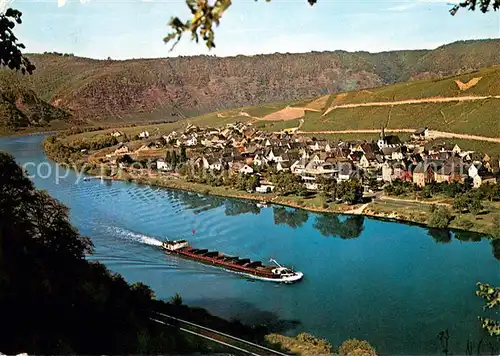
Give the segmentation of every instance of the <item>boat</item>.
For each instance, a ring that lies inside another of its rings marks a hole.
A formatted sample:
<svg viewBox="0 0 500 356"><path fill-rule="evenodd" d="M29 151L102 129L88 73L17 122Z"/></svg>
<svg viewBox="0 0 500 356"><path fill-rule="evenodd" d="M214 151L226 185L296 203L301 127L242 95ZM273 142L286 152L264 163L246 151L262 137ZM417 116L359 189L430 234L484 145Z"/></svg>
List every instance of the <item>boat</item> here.
<svg viewBox="0 0 500 356"><path fill-rule="evenodd" d="M87 176L83 178L83 181L88 181L92 180L103 179L103 177L101 176Z"/></svg>
<svg viewBox="0 0 500 356"><path fill-rule="evenodd" d="M162 242L161 248L167 253L191 260L218 267L250 277L260 280L267 281L285 283L293 283L302 279L303 273L281 265L276 260L272 259L269 261L274 263L274 266L265 265L260 261L252 261L249 259L226 255L217 251L210 251L207 249L201 249L192 247L187 240L169 240Z"/></svg>
<svg viewBox="0 0 500 356"><path fill-rule="evenodd" d="M260 208L267 208L268 206L267 202L266 201L262 201L256 204L256 206Z"/></svg>

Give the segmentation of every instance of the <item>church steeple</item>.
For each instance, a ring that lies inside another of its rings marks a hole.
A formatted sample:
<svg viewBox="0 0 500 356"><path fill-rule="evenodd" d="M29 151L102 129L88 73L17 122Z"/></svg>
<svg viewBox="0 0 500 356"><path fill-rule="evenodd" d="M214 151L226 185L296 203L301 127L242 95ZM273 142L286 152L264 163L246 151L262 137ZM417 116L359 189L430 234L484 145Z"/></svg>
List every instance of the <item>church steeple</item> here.
<svg viewBox="0 0 500 356"><path fill-rule="evenodd" d="M383 124L381 126L380 140L385 141L385 128Z"/></svg>

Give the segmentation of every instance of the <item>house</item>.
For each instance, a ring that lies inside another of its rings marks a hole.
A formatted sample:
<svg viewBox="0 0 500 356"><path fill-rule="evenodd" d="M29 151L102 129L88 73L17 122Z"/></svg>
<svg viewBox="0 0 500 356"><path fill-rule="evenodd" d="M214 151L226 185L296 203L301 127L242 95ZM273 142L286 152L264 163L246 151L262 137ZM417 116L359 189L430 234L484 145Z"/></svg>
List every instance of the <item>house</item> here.
<svg viewBox="0 0 500 356"><path fill-rule="evenodd" d="M455 144L452 150L452 154L453 153L457 155L461 154L462 150L461 149L458 145L459 144Z"/></svg>
<svg viewBox="0 0 500 356"><path fill-rule="evenodd" d="M386 182L392 182L393 176L394 171L392 165L388 162L387 161L383 163L382 168L382 180Z"/></svg>
<svg viewBox="0 0 500 356"><path fill-rule="evenodd" d="M254 173L254 169L250 166L247 164L244 165L239 169L239 173L244 174L250 174Z"/></svg>
<svg viewBox="0 0 500 356"><path fill-rule="evenodd" d="M149 138L150 135L148 131L143 131L139 134L139 138L143 139L145 138Z"/></svg>
<svg viewBox="0 0 500 356"><path fill-rule="evenodd" d="M415 184L421 187L436 181L436 171L441 168L442 164L441 162L434 160L427 160L418 163L413 172L412 179Z"/></svg>
<svg viewBox="0 0 500 356"><path fill-rule="evenodd" d="M314 142L308 147L312 150L315 151L320 151L325 150L327 143L327 141L323 140L318 140Z"/></svg>
<svg viewBox="0 0 500 356"><path fill-rule="evenodd" d="M468 176L471 178L473 178L479 174L479 172L482 168L482 164L480 163L474 163L470 165L468 169Z"/></svg>
<svg viewBox="0 0 500 356"><path fill-rule="evenodd" d="M114 151L114 154L117 155L128 153L129 153L129 147L124 145L122 145Z"/></svg>
<svg viewBox="0 0 500 356"><path fill-rule="evenodd" d="M370 152L371 153L366 153L362 155L359 159L359 166L363 168L378 167L380 163L376 155Z"/></svg>
<svg viewBox="0 0 500 356"><path fill-rule="evenodd" d="M383 147L381 150L384 159L389 160L402 160L404 155L403 154L402 148L400 146L396 147L391 147L387 146L389 147Z"/></svg>
<svg viewBox="0 0 500 356"><path fill-rule="evenodd" d="M452 158L445 161L441 167L437 169L435 177L437 183L446 182L450 183L454 181L462 181L462 172L463 164L461 160Z"/></svg>
<svg viewBox="0 0 500 356"><path fill-rule="evenodd" d="M255 188L256 192L261 193L270 193L274 191L275 186L268 184L263 184L258 187Z"/></svg>
<svg viewBox="0 0 500 356"><path fill-rule="evenodd" d="M473 188L479 188L482 184L486 183L490 183L495 184L496 180L495 176L485 168L482 164L478 163L474 163L469 166L468 172L468 176L473 179Z"/></svg>
<svg viewBox="0 0 500 356"><path fill-rule="evenodd" d="M339 163L337 167L338 171L338 181L344 181L349 180L355 176L356 174L355 169L352 164L347 162L342 162L344 163Z"/></svg>
<svg viewBox="0 0 500 356"><path fill-rule="evenodd" d="M497 157L492 157L487 161L485 161L484 166L488 171L495 174L500 172L500 159Z"/></svg>
<svg viewBox="0 0 500 356"><path fill-rule="evenodd" d="M324 163L328 157L328 154L325 152L320 152L313 154L311 157L310 162L314 162L316 164Z"/></svg>
<svg viewBox="0 0 500 356"><path fill-rule="evenodd" d="M160 159L156 161L157 166L157 170L164 171L171 171L172 169L171 164L163 159Z"/></svg>
<svg viewBox="0 0 500 356"><path fill-rule="evenodd" d="M309 161L305 158L301 158L300 160L297 160L292 164L290 168L292 173L296 174L300 174L301 173L305 170L307 165Z"/></svg>
<svg viewBox="0 0 500 356"><path fill-rule="evenodd" d="M407 169L407 166L402 162L389 162L385 161L382 166L382 180L386 182L392 182L396 180L407 181L412 181L412 177L411 170Z"/></svg>
<svg viewBox="0 0 500 356"><path fill-rule="evenodd" d="M253 163L257 166L261 167L265 165L267 165L268 161L264 154L256 154L253 159Z"/></svg>
<svg viewBox="0 0 500 356"><path fill-rule="evenodd" d="M184 144L189 147L196 146L198 143L197 137L194 135L190 135L187 139Z"/></svg>
<svg viewBox="0 0 500 356"><path fill-rule="evenodd" d="M217 158L213 156L205 156L197 158L194 162L194 165L201 168L209 170L215 170L219 171L223 169L224 163L221 158Z"/></svg>
<svg viewBox="0 0 500 356"><path fill-rule="evenodd" d="M415 131L412 135L412 139L421 141L423 140L427 140L429 137L429 131L427 127L423 128L420 128L416 130Z"/></svg>
<svg viewBox="0 0 500 356"><path fill-rule="evenodd" d="M476 175L473 179L473 186L474 188L478 188L482 186L484 184L496 184L496 179L494 175L488 172L481 171L478 175Z"/></svg>
<svg viewBox="0 0 500 356"><path fill-rule="evenodd" d="M271 149L267 152L266 157L269 163L270 162L279 162L288 161L289 159L288 155L286 153L279 149Z"/></svg>
<svg viewBox="0 0 500 356"><path fill-rule="evenodd" d="M290 170L290 167L289 162L283 161L278 161L277 166L276 164L276 169L278 172L282 171L286 171Z"/></svg>

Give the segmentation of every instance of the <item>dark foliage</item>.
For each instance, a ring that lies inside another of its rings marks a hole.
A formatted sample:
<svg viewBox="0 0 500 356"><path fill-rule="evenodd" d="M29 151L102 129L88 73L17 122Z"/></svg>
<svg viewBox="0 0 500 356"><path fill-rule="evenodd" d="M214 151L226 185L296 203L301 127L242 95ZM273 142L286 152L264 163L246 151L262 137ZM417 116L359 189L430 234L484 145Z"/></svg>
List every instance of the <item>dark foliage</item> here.
<svg viewBox="0 0 500 356"><path fill-rule="evenodd" d="M20 70L23 74L27 73L31 74L36 67L20 52L26 47L21 43L19 43L17 38L14 34L13 30L16 25L22 23L21 16L22 18L22 13L17 10L9 8L4 14L0 14L0 67L5 66L13 70Z"/></svg>
<svg viewBox="0 0 500 356"><path fill-rule="evenodd" d="M342 219L339 216L331 214L322 214L317 217L313 227L317 229L324 237L339 237L342 239L353 239L359 237L364 229L364 216L359 215L355 215Z"/></svg>
<svg viewBox="0 0 500 356"><path fill-rule="evenodd" d="M162 353L173 352L180 339L175 333L165 334L150 323L149 316L153 294L150 288L140 283L129 286L121 276L112 274L102 264L89 262L83 257L92 251L92 242L87 238L82 236L69 224L67 208L43 192L35 190L32 183L9 155L0 152L0 313L4 326L0 343L0 349L9 354L24 352L42 354L121 354L157 352ZM155 348L151 350L139 342L146 337Z"/></svg>

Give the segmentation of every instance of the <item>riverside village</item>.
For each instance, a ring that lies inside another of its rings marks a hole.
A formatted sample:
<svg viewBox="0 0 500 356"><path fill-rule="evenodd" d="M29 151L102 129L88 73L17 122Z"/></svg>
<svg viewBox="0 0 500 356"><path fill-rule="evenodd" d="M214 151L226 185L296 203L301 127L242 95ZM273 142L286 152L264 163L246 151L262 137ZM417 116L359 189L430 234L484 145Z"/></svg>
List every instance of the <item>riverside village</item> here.
<svg viewBox="0 0 500 356"><path fill-rule="evenodd" d="M309 191L321 190L321 183L330 180L342 182L355 180L362 183L364 195L372 193L380 186L397 181L413 183L420 188L433 183L469 182L475 189L486 183L495 184L499 169L499 157L463 149L457 144L428 139L428 128L417 129L407 142L403 142L398 136L386 134L382 126L378 140L370 142L360 140L350 141L339 140L335 141L300 135L291 130L273 133L258 130L249 123L238 122L219 128L202 128L189 124L182 133L174 131L167 134L154 136L143 130L136 138L140 144L133 140L131 145L122 132L114 131L109 135L121 142L100 152L90 158L113 167L144 174L144 166L135 164L148 157L149 169L157 172L160 177L177 177L181 174L193 180L204 171L216 176L224 172L231 176L253 177L249 192L270 193L275 190L277 182L272 180L270 173L287 172L298 178L299 187Z"/></svg>

